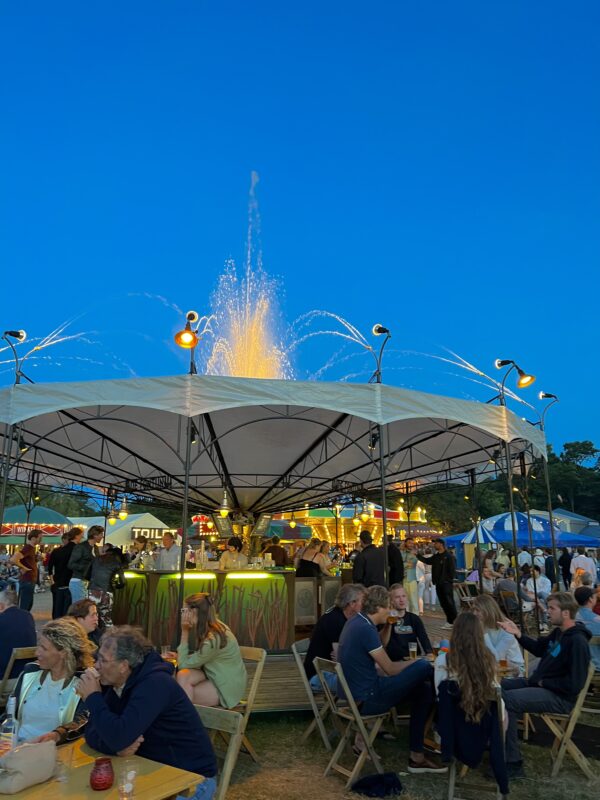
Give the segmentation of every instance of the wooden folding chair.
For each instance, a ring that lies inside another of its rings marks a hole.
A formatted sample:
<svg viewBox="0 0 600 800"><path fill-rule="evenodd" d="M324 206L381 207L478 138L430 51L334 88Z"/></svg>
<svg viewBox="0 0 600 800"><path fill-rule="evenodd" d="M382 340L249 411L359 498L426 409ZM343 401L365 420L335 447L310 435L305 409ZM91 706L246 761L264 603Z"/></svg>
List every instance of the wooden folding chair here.
<svg viewBox="0 0 600 800"><path fill-rule="evenodd" d="M324 722L331 712L330 704L324 691L317 691L312 688L306 675L304 664L304 660L311 640L307 638L293 643L291 649L307 695L314 717L302 735L301 740L303 743L317 727L326 749L330 751L332 748ZM321 702L320 707L317 703L318 698Z"/></svg>
<svg viewBox="0 0 600 800"><path fill-rule="evenodd" d="M197 711L204 726L209 732L216 732L228 735L227 749L223 757L223 764L219 776L215 800L224 800L226 794L242 743L244 724L243 715L237 712L215 707L195 706Z"/></svg>
<svg viewBox="0 0 600 800"><path fill-rule="evenodd" d="M471 593L469 586L469 582L459 582L455 584L456 593L457 592L461 608L468 610L471 606L474 597Z"/></svg>
<svg viewBox="0 0 600 800"><path fill-rule="evenodd" d="M37 650L35 645L30 647L23 647L13 648L12 652L0 683L0 707L5 706L9 695L8 687L11 673L16 662L23 660L32 660L36 658Z"/></svg>
<svg viewBox="0 0 600 800"><path fill-rule="evenodd" d="M242 657L245 662L250 662L256 664L253 676L250 680L247 696L234 710L242 714L244 721L242 735L242 745L241 750L250 756L255 763L260 763L254 749L247 738L246 731L249 718L252 712L256 695L266 659L266 651L261 648L241 646L240 650Z"/></svg>
<svg viewBox="0 0 600 800"><path fill-rule="evenodd" d="M587 693L594 675L594 664L590 662L587 678L572 711L568 714L541 713L540 716L555 737L551 752L553 761L551 777L556 777L561 768L565 756L567 751L590 781L594 779L594 774L587 759L571 739L584 705Z"/></svg>
<svg viewBox="0 0 600 800"><path fill-rule="evenodd" d="M345 726L339 742L324 772L325 777L333 770L347 777L346 788L350 787L358 777L367 759L370 758L377 772L383 774L383 769L380 759L373 748L373 744L384 720L389 717L389 712L375 715L361 715L349 688L340 664L321 658L315 658L314 663L316 670L333 713ZM341 765L340 760L346 748L352 747L354 738L357 733L361 736L364 743L364 748L356 758L353 768L349 769ZM334 673L345 698L346 705L342 705L328 684L325 675Z"/></svg>
<svg viewBox="0 0 600 800"><path fill-rule="evenodd" d="M523 740L527 742L529 739L529 734L530 730L534 733L536 733L536 729L529 713L524 713L522 720ZM525 677L529 678L529 665L530 655L528 651L524 650L523 653L524 657Z"/></svg>
<svg viewBox="0 0 600 800"><path fill-rule="evenodd" d="M582 712L593 714L600 714L600 671L596 669L592 677L584 703L582 710ZM600 636L593 636L588 643L591 646L600 647Z"/></svg>
<svg viewBox="0 0 600 800"><path fill-rule="evenodd" d="M482 794L490 794L490 788L489 784L462 781L468 772L468 767L454 758L451 763L448 774L448 787L447 800L460 800L456 794L456 789L466 790L470 792L474 792L476 797L480 798ZM502 697L500 687L496 687L496 701L498 712L498 722L500 733L499 741L504 742L504 721ZM496 786L495 796L497 800L503 800L508 796L501 794L499 786ZM457 770L459 773L457 777Z"/></svg>

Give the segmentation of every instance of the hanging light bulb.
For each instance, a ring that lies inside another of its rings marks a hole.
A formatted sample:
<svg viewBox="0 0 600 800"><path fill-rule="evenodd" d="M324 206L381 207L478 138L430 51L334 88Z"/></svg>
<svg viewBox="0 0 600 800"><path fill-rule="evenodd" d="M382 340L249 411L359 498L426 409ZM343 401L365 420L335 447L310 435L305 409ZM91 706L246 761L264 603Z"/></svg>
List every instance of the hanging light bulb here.
<svg viewBox="0 0 600 800"><path fill-rule="evenodd" d="M355 503L354 510L354 515L352 521L353 525L357 527L358 526L360 525L360 519L358 515L358 509L356 504Z"/></svg>
<svg viewBox="0 0 600 800"><path fill-rule="evenodd" d="M367 504L366 502L363 502L362 510L360 514L360 519L363 523L368 521L370 517L368 509Z"/></svg>
<svg viewBox="0 0 600 800"><path fill-rule="evenodd" d="M295 519L295 517L294 512L292 512L289 524L289 527L293 529L296 527L297 523Z"/></svg>
<svg viewBox="0 0 600 800"><path fill-rule="evenodd" d="M227 491L224 490L223 502L219 509L219 513L222 518L227 518L231 510L228 503Z"/></svg>
<svg viewBox="0 0 600 800"><path fill-rule="evenodd" d="M114 508L114 504L111 502L110 508L107 517L107 521L110 526L114 526L116 524L117 518L117 514Z"/></svg>
<svg viewBox="0 0 600 800"><path fill-rule="evenodd" d="M206 524L206 526L210 531L214 527L214 523L212 519L209 519Z"/></svg>
<svg viewBox="0 0 600 800"><path fill-rule="evenodd" d="M122 521L126 520L128 516L128 508L127 499L124 497L119 510L118 514L118 518Z"/></svg>

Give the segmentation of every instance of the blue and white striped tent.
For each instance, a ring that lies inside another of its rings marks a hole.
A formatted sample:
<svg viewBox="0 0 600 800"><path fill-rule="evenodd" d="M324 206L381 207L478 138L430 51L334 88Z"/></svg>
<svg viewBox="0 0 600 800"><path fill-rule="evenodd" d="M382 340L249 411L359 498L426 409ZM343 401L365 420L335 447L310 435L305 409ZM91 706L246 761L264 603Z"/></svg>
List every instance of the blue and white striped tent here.
<svg viewBox="0 0 600 800"><path fill-rule="evenodd" d="M444 538L445 545L467 544L476 545L476 531L475 527L467 532L450 536ZM479 544L494 545L494 546L498 544L497 539L486 529L480 524L478 537Z"/></svg>

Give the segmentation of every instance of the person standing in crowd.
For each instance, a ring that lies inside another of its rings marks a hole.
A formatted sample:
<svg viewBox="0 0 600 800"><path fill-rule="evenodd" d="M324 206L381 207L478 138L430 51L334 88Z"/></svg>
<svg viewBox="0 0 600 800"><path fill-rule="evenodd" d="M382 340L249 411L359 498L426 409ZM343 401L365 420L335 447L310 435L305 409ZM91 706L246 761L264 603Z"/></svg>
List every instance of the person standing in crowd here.
<svg viewBox="0 0 600 800"><path fill-rule="evenodd" d="M562 547L561 554L558 560L558 564L562 577L564 588L567 592L569 590L571 579L571 572L570 568L572 557L567 547Z"/></svg>
<svg viewBox="0 0 600 800"><path fill-rule="evenodd" d="M72 602L76 602L86 596L89 579L91 574L92 562L99 552L99 545L104 535L104 527L97 525L90 527L87 533L87 540L75 545L71 553L68 563L68 567L72 572L72 576L69 582L69 588Z"/></svg>
<svg viewBox="0 0 600 800"><path fill-rule="evenodd" d="M586 554L586 550L584 546L579 546L577 549L577 555L571 559L570 570L571 579L572 581L578 572L579 571L592 575L595 581L596 575L596 565L594 560Z"/></svg>
<svg viewBox="0 0 600 800"><path fill-rule="evenodd" d="M423 655L431 655L432 647L423 623L419 615L413 613L408 610L408 597L405 589L402 584L395 584L390 587L389 593L392 612L396 614L396 622L392 625L389 617L380 632L381 641L389 657L393 662L409 658L410 651L409 644L416 643Z"/></svg>
<svg viewBox="0 0 600 800"><path fill-rule="evenodd" d="M175 571L179 569L181 556L181 547L177 545L173 533L169 531L165 531L162 538L162 547L159 552L156 562L156 570L161 571Z"/></svg>
<svg viewBox="0 0 600 800"><path fill-rule="evenodd" d="M432 579L432 569L430 564L426 564L421 561L424 567L425 572L424 577L424 592L423 596L424 608L426 610L435 610L437 600L435 588ZM429 557L434 554L428 544L424 550L424 555Z"/></svg>
<svg viewBox="0 0 600 800"><path fill-rule="evenodd" d="M384 552L383 548L376 547L373 542L371 533L367 530L362 530L359 535L360 551L354 559L352 573L353 583L362 585L368 588L375 585L381 586L385 585L384 564Z"/></svg>
<svg viewBox="0 0 600 800"><path fill-rule="evenodd" d="M399 540L391 539L388 543L388 557L389 579L390 586L398 583L402 584L404 580L404 563L400 549L400 544Z"/></svg>
<svg viewBox="0 0 600 800"><path fill-rule="evenodd" d="M418 560L415 543L413 537L407 537L404 542L404 547L402 554L404 565L404 579L403 583L408 599L408 607L410 612L419 615L418 579L417 581L417 564Z"/></svg>
<svg viewBox="0 0 600 800"><path fill-rule="evenodd" d="M430 558L420 553L420 558L423 563L432 565L432 581L435 586L440 604L445 614L447 622L443 627L451 628L457 615L454 599L454 581L456 568L453 556L447 550L443 539L438 538L432 542L436 552Z"/></svg>
<svg viewBox="0 0 600 800"><path fill-rule="evenodd" d="M37 584L38 574L38 568L36 551L36 547L41 544L43 534L42 530L34 529L27 534L27 542L20 551L17 551L12 557L10 563L18 567L20 571L19 582L19 607L30 612L33 605L35 588Z"/></svg>
<svg viewBox="0 0 600 800"><path fill-rule="evenodd" d="M509 719L506 741L506 760L510 778L524 777L517 727L519 715L527 712L538 713L545 711L569 715L586 680L590 661L589 640L591 636L583 624L577 623L575 619L578 609L577 602L570 593L562 592L550 595L547 605L549 620L554 628L550 634L536 639L526 636L514 622L506 619L498 625L517 638L522 647L540 660L530 677L503 679L502 692Z"/></svg>
<svg viewBox="0 0 600 800"><path fill-rule="evenodd" d="M98 678L94 671L86 670L79 683L78 690L89 711L89 719L85 732L86 743L93 749L108 755L131 756L135 754L154 761L204 776L204 782L198 785L196 791L188 800L212 800L216 790L217 765L211 742L193 705L183 690L173 678L173 666L161 659L150 642L136 628L112 626L104 635L97 661Z"/></svg>
<svg viewBox="0 0 600 800"><path fill-rule="evenodd" d="M517 559L518 565L520 570L527 564L530 568L532 564L532 557L527 547L523 546L520 553L518 554Z"/></svg>
<svg viewBox="0 0 600 800"><path fill-rule="evenodd" d="M119 548L115 547L109 543L105 543L99 556L95 558L93 562L88 590L88 596L97 605L101 631L113 624L111 616L113 601L114 591L125 587L124 570L128 561Z"/></svg>
<svg viewBox="0 0 600 800"><path fill-rule="evenodd" d="M544 574L545 570L545 560L543 550L540 548L536 548L534 552L532 566L538 566L541 574Z"/></svg>
<svg viewBox="0 0 600 800"><path fill-rule="evenodd" d="M148 538L140 534L133 542L128 556L131 568L138 568L143 562L143 558L148 552Z"/></svg>
<svg viewBox="0 0 600 800"><path fill-rule="evenodd" d="M556 572L552 549L547 547L545 558L545 576L549 579L553 589L557 581L557 577Z"/></svg>
<svg viewBox="0 0 600 800"><path fill-rule="evenodd" d="M346 584L341 586L336 596L334 606L327 610L318 620L313 630L304 662L305 672L312 688L317 691L321 690L321 685L313 663L316 657L331 659L334 652L334 646L338 643L343 629L346 622L362 610L362 606L366 590L364 586L357 584ZM332 676L334 691L337 685L337 678Z"/></svg>
<svg viewBox="0 0 600 800"><path fill-rule="evenodd" d="M72 552L76 545L82 542L83 534L83 529L75 526L65 534L66 542L60 547L52 551L48 564L48 572L53 585L53 602L52 615L53 619L59 618L65 615L71 602L71 596L69 588L72 572L68 566Z"/></svg>
<svg viewBox="0 0 600 800"><path fill-rule="evenodd" d="M34 619L30 612L17 607L17 595L11 588L4 588L0 593L0 679L4 674L10 660L13 648L34 647L37 642ZM12 687L25 665L25 661L16 661L9 677L8 693L12 691Z"/></svg>
<svg viewBox="0 0 600 800"><path fill-rule="evenodd" d="M264 554L270 554L273 561L277 567L282 568L288 566L288 557L286 551L280 544L280 537L273 535L269 544L263 551Z"/></svg>

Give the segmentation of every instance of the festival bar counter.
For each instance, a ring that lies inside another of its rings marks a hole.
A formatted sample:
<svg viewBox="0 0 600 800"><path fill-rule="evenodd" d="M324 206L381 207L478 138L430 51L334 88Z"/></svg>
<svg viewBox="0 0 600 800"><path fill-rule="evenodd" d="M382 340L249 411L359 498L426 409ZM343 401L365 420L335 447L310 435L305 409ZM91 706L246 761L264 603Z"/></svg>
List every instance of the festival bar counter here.
<svg viewBox="0 0 600 800"><path fill-rule="evenodd" d="M295 571L291 569L276 569L264 571L246 570L225 571L215 570L192 570L184 572L184 597L200 592L206 592L212 596L219 618L231 628L241 645L261 647L272 653L288 651L294 641L295 615ZM179 594L180 572L129 570L125 572L125 587L114 594L113 620L116 625L127 624L140 627L155 646L169 645L176 647L178 617L180 613Z"/></svg>

